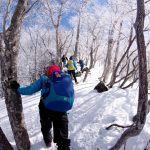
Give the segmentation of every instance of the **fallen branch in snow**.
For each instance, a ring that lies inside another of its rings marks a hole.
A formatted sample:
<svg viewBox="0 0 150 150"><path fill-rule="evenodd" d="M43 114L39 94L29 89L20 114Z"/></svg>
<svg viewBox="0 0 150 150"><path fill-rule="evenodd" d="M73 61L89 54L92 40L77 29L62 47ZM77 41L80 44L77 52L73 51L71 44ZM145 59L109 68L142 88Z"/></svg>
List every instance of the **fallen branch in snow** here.
<svg viewBox="0 0 150 150"><path fill-rule="evenodd" d="M122 128L128 128L132 126L133 126L133 124L131 125L126 126L115 124L113 124L111 125L107 127L106 126L106 130L110 130L109 129L114 126Z"/></svg>

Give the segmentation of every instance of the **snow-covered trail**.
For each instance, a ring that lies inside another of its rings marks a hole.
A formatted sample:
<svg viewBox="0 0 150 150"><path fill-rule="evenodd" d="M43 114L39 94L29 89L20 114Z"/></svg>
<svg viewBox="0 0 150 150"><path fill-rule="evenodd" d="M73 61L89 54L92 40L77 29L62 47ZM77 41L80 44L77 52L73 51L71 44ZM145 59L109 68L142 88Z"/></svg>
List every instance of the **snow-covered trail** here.
<svg viewBox="0 0 150 150"><path fill-rule="evenodd" d="M87 82L82 83L82 78L78 79L79 83L80 84L74 85L75 89L75 100L74 104L73 109L68 112L69 122L69 136L71 140L71 150L107 150L113 145L124 130L120 128L113 128L108 131L105 128L111 124L116 123L122 125L130 125L132 122L132 117L136 112L137 103L138 95L138 89L136 86L132 88L124 90L115 87L106 92L101 93L97 93L94 89L95 85L98 83L98 79L94 76L90 75ZM26 124L30 139L31 143L31 150L46 150L43 140L40 128L40 124L39 113L38 105L40 100L40 92L31 96L22 96L25 119ZM128 139L126 146L126 150L144 150L144 148L150 138L150 124L149 115L148 115L146 124L143 130L139 136L132 138ZM8 139L16 150L16 148L9 121L6 109L4 100L0 98L0 125L5 133ZM49 148L49 150L57 150L54 143L52 148ZM123 150L123 147L120 149Z"/></svg>
<svg viewBox="0 0 150 150"><path fill-rule="evenodd" d="M117 122L122 124L130 122L129 119L130 119L128 114L127 111L131 110L129 114L133 115L132 109L129 107L132 106L125 102L131 98L128 92L129 91L122 90L115 88L103 93L97 93L94 89L93 91L94 84L93 84L89 82L87 83L81 84L75 87L76 91L76 99L73 110L72 110L70 116L69 114L70 120L70 132L71 130L70 136L72 140L72 149L79 150L93 150L98 148L101 150L101 149L106 150L112 145L113 141L112 139L116 136L116 134L120 135L120 131L115 131L115 133L110 133L113 131L109 131L105 130L106 127L113 123ZM86 91L84 88L84 84L86 84Z"/></svg>

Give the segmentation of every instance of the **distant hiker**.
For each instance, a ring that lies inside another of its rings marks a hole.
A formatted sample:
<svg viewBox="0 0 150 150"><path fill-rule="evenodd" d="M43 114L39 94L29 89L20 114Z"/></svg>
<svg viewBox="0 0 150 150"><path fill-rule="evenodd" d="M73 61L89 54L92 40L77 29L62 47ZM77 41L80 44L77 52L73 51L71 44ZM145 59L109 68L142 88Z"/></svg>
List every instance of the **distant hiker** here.
<svg viewBox="0 0 150 150"><path fill-rule="evenodd" d="M21 87L17 81L12 81L11 84L12 89L16 90L19 93L25 95L30 95L41 90L41 99L39 105L39 110L41 126L41 133L42 131L44 141L47 147L51 147L52 146L52 135L51 130L53 125L54 140L53 141L57 144L58 148L58 150L70 150L70 139L68 139L68 120L67 111L72 107L74 99L74 93L73 84L70 75L60 71L60 69L57 65L53 65L49 67L48 66L47 76L43 74L40 78L30 85L25 87Z"/></svg>
<svg viewBox="0 0 150 150"><path fill-rule="evenodd" d="M75 70L77 70L77 67L75 62L73 56L71 56L67 63L67 65L68 73L72 76L73 76L74 79L76 84L78 84L75 73Z"/></svg>
<svg viewBox="0 0 150 150"><path fill-rule="evenodd" d="M84 64L83 60L80 59L78 63L80 64L81 72L83 73Z"/></svg>
<svg viewBox="0 0 150 150"><path fill-rule="evenodd" d="M67 67L66 66L68 59L66 56L67 55L63 55L61 59L63 64L63 67Z"/></svg>

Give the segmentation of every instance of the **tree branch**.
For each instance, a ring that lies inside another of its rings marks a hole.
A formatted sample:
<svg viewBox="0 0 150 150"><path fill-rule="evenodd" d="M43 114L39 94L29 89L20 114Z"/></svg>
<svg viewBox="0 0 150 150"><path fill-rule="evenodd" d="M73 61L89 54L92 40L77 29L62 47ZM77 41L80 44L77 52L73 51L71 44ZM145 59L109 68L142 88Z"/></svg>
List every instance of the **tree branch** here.
<svg viewBox="0 0 150 150"><path fill-rule="evenodd" d="M132 126L133 126L133 124L125 126L116 124L113 124L111 125L107 127L106 126L106 130L108 130L112 127L114 126L122 128L128 128Z"/></svg>
<svg viewBox="0 0 150 150"><path fill-rule="evenodd" d="M39 0L37 0L26 10L24 15L28 13L34 6Z"/></svg>

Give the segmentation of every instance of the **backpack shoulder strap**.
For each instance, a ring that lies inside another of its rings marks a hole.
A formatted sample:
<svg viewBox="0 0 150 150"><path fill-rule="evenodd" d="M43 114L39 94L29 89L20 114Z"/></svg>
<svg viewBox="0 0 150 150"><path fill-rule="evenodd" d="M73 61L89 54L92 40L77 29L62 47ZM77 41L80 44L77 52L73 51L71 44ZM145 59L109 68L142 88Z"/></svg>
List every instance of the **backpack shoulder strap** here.
<svg viewBox="0 0 150 150"><path fill-rule="evenodd" d="M56 83L57 78L61 77L61 75L62 71L56 71L58 72L54 72L51 77L48 77L47 79L43 81L43 87L45 88L45 92L42 94L42 99L45 99L50 93L51 87L51 83L52 85L55 81Z"/></svg>
<svg viewBox="0 0 150 150"><path fill-rule="evenodd" d="M42 95L42 99L44 99L49 95L51 87L51 79L49 78L43 81L43 87L45 90L45 91Z"/></svg>

